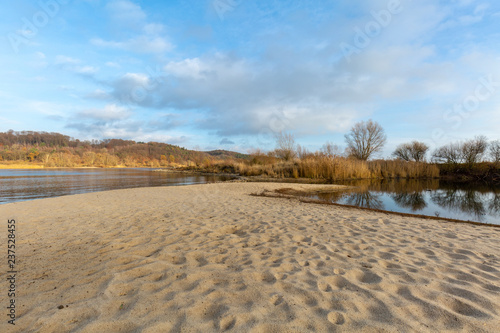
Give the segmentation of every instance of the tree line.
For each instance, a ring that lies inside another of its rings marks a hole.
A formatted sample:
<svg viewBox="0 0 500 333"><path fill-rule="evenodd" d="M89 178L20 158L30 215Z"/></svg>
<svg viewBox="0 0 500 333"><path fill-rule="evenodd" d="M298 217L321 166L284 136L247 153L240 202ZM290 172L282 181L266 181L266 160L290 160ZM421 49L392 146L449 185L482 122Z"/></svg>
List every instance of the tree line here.
<svg viewBox="0 0 500 333"><path fill-rule="evenodd" d="M449 144L438 148L431 154L431 162L443 164L464 164L471 167L480 162L487 161L496 163L500 162L500 140L489 142L485 136L478 136L473 139ZM356 123L345 136L345 142L347 147L343 155L350 158L366 161L382 150L387 141L387 137L382 126L378 123L371 120ZM284 160L289 161L298 156L299 158L307 155L307 151L299 145L295 145L295 140L293 134L280 132L276 136L276 148L273 153L279 158ZM392 154L393 157L406 161L425 162L430 147L423 142L417 141L413 141L398 145ZM321 148L320 152L328 156L342 155L338 146L328 142Z"/></svg>
<svg viewBox="0 0 500 333"><path fill-rule="evenodd" d="M185 166L199 170L214 172L230 172L248 175L266 175L274 177L297 177L334 179L403 177L404 178L434 178L442 174L456 174L473 170L479 174L492 174L494 179L499 178L500 140L489 142L486 137L480 136L467 141L452 143L435 149L428 160L429 146L422 142L416 141L400 144L391 155L393 159L374 159L377 153L381 152L387 141L385 131L379 123L369 120L356 123L344 137L346 148L342 151L339 146L331 142L326 142L317 152L312 152L295 142L294 134L284 132L276 133L276 148L266 153L258 149L247 155L221 150L209 152L194 151L164 143L150 142L146 143L129 140L113 139L81 141L59 133L36 132L30 131L0 133L0 161L21 161L40 164L50 167L93 166L159 167L172 166ZM486 161L494 162L489 164L479 164Z"/></svg>
<svg viewBox="0 0 500 333"><path fill-rule="evenodd" d="M344 137L346 148L342 151L339 146L330 142L325 143L317 152L311 152L295 142L295 138L291 133L281 132L276 134L276 148L266 154L259 150L253 153L250 163L233 165L233 169L248 175L259 175L335 179L364 178L433 178L442 175L450 176L459 179L479 179L496 182L500 181L499 159L500 151L500 140L488 142L487 138L483 136L461 142L449 144L435 149L428 160L429 146L423 142L417 141L408 142L398 145L391 155L392 159L375 159L376 154L382 151L387 141L387 137L383 128L379 123L369 120L356 123Z"/></svg>

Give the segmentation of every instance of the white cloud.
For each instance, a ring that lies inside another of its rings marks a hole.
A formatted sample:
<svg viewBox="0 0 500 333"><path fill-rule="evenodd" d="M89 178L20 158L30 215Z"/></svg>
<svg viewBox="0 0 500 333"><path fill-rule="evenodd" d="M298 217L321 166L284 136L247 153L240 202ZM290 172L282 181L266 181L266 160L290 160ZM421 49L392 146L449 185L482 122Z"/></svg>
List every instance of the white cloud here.
<svg viewBox="0 0 500 333"><path fill-rule="evenodd" d="M159 23L155 23L147 22L147 15L139 6L129 1L119 0L121 1L114 1L107 5L107 8L110 13L112 19L119 24L124 25L120 29L125 36L130 36L121 40L107 40L97 37L90 40L92 44L97 46L124 50L139 53L164 53L172 50L173 46L168 40L164 34L165 27Z"/></svg>
<svg viewBox="0 0 500 333"><path fill-rule="evenodd" d="M219 53L169 62L164 67L163 84L151 85L151 79L146 74L130 73L111 84L115 96L128 95L133 87L142 86L153 87L147 91L148 97L134 102L144 107L171 107L184 110L203 108L207 112L199 115L194 123L199 127L213 131L222 136L253 134L269 131L293 130L305 135L334 132L339 133L345 132L357 119L370 117L382 100L400 103L444 97L453 100L455 91L462 89L471 79L456 70L461 66L443 61L436 61L437 50L433 46L411 45L402 44L397 46L375 45L365 50L350 63L340 61L329 67L314 61L319 55L309 52L305 54L288 54L281 63L271 62L262 59L258 62ZM478 55L472 61L480 63L485 59L485 55Z"/></svg>
<svg viewBox="0 0 500 333"><path fill-rule="evenodd" d="M89 109L78 113L77 116L83 118L89 118L99 120L111 121L118 120L122 120L127 118L131 116L131 111L123 107L118 106L115 104L110 104L101 109Z"/></svg>
<svg viewBox="0 0 500 333"><path fill-rule="evenodd" d="M71 91L75 90L75 87L74 86L66 85L61 85L57 87L59 88L58 89L65 91Z"/></svg>
<svg viewBox="0 0 500 333"><path fill-rule="evenodd" d="M72 58L67 56L59 55L57 57L56 55L55 64L58 65L75 65L80 63L81 61L78 59Z"/></svg>
<svg viewBox="0 0 500 333"><path fill-rule="evenodd" d="M169 62L164 68L166 72L175 76L180 77L187 78L200 79L204 77L206 73L210 70L210 67L206 64L202 62L199 58L195 58L191 59L185 59L181 61L175 62Z"/></svg>
<svg viewBox="0 0 500 333"><path fill-rule="evenodd" d="M31 66L37 69L44 68L48 66L48 62L47 62L45 54L41 52L35 52L32 57L33 60L29 62L30 66Z"/></svg>
<svg viewBox="0 0 500 333"><path fill-rule="evenodd" d="M145 34L152 35L158 35L163 33L165 29L165 28L162 24L154 23L149 23L151 24L146 24L143 29Z"/></svg>
<svg viewBox="0 0 500 333"><path fill-rule="evenodd" d="M486 11L490 6L490 5L486 3L482 3L482 4L477 5L475 9L474 10L474 14L477 14L484 15Z"/></svg>
<svg viewBox="0 0 500 333"><path fill-rule="evenodd" d="M170 144L177 145L181 145L185 144L190 141L190 137L185 135L180 134L176 135L171 135L144 133L140 132L138 133L134 133L129 136L131 138L136 138L135 141L148 142L166 142Z"/></svg>
<svg viewBox="0 0 500 333"><path fill-rule="evenodd" d="M87 95L86 97L91 99L104 100L109 100L111 97L107 92L101 89L97 89Z"/></svg>
<svg viewBox="0 0 500 333"><path fill-rule="evenodd" d="M82 66L80 67L75 67L74 69L75 73L86 75L91 75L96 73L97 71L98 73L98 68L91 66Z"/></svg>
<svg viewBox="0 0 500 333"><path fill-rule="evenodd" d="M99 68L93 66L85 65L80 65L82 61L79 59L61 55L57 55L55 60L55 64L61 68L67 71L72 72L76 74L87 76L93 75L99 71Z"/></svg>
<svg viewBox="0 0 500 333"><path fill-rule="evenodd" d="M127 81L133 82L134 85L147 86L148 86L150 81L149 77L145 74L139 73L126 73L123 77L124 80L129 80Z"/></svg>
<svg viewBox="0 0 500 333"><path fill-rule="evenodd" d="M114 62L109 62L111 61L107 62L106 61L105 65L112 68L119 68L121 67L118 63Z"/></svg>
<svg viewBox="0 0 500 333"><path fill-rule="evenodd" d="M62 104L44 101L28 101L25 107L27 111L33 111L36 113L41 114L47 116L61 116L65 115L68 109L68 106Z"/></svg>
<svg viewBox="0 0 500 333"><path fill-rule="evenodd" d="M173 46L165 38L157 36L151 36L143 35L128 40L119 42L117 41L106 41L102 39L96 38L91 39L91 43L96 46L112 48L125 50L134 52L139 53L163 53L172 50Z"/></svg>
<svg viewBox="0 0 500 333"><path fill-rule="evenodd" d="M110 29L111 33L119 31L116 35L105 35L91 39L92 45L135 53L147 53L156 55L153 66L161 69L155 74L147 74L147 57L135 56L133 65L123 56L119 64L109 61L102 66L122 68L124 75L98 81L106 85L86 96L126 106L128 112L135 106L157 110L170 110L180 116L151 121L141 114L142 123L138 125L144 133L153 128L171 129L181 124L221 136L214 143L224 137L240 142L235 136L252 135L290 129L301 135L327 135L346 132L355 121L372 117L376 120L395 114L402 123L406 112L416 120L410 127L421 121L421 128L429 127L427 118L416 116L415 105L422 106L421 114L441 113L468 92L478 77L498 67L486 50L490 46L477 43L477 38L495 40L489 35L481 35L481 27L488 23L473 25L496 11L479 1L462 0L445 3L431 0L403 1L401 13L393 16L391 22L348 62L344 59L339 47L340 42L354 43L355 33L353 27L365 28L366 23L376 20L370 12L387 8L387 0L375 0L359 9L352 7L353 17L335 18L338 13L324 14L323 20L303 20L308 6L294 2L296 17L289 12L279 12L279 1L264 4L267 17L255 19L255 12L248 12L248 18L235 12L235 17L251 22L245 25L235 22L234 30L228 28L222 32L214 26L215 45L192 44L193 38L187 30L178 34L185 39L173 53L175 40L166 35L167 28L162 24L149 22L146 12L139 6L129 1L115 1L106 6L114 23L123 25L123 29ZM111 133L143 135L140 131L131 129L132 123L125 118L104 117L99 120L94 113L88 113L95 121L86 125ZM76 72L92 74L99 70L70 58L59 58L59 62ZM277 18L289 20L294 24L285 24ZM169 52L168 57L157 56Z"/></svg>
<svg viewBox="0 0 500 333"><path fill-rule="evenodd" d="M110 14L113 20L125 24L135 24L143 22L147 16L141 8L141 7L135 4L130 1L122 0L114 1L107 4L106 7Z"/></svg>
<svg viewBox="0 0 500 333"><path fill-rule="evenodd" d="M454 28L460 26L467 26L475 24L481 22L484 18L490 5L486 3L479 4L474 6L474 8L469 8L473 5L473 1L466 1L460 4L461 7L468 8L458 13L454 8L450 8L448 18L443 23L440 27L440 29L449 29Z"/></svg>

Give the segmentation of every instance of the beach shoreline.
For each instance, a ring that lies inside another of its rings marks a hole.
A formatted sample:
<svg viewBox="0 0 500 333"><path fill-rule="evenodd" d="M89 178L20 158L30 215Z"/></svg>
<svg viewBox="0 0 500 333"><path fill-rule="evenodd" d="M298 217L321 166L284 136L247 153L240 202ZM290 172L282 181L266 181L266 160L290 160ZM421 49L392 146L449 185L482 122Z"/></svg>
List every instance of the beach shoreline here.
<svg viewBox="0 0 500 333"><path fill-rule="evenodd" d="M16 241L19 277L15 327L10 326L5 319L0 322L0 331L15 332L101 331L116 332L214 332L390 331L458 331L495 332L500 324L500 228L408 217L336 206L320 205L281 198L258 197L250 194L287 187L302 190L320 186L330 189L343 188L335 185L229 182L198 185L128 189L90 193L0 205L0 218L16 220ZM0 233L1 244L7 244L7 232ZM7 303L6 293L0 293L0 305ZM1 280L6 280L6 269L0 273Z"/></svg>
<svg viewBox="0 0 500 333"><path fill-rule="evenodd" d="M126 168L125 166L105 167L75 166L77 167L47 167L43 165L31 164L0 164L0 169L90 169L117 168Z"/></svg>
<svg viewBox="0 0 500 333"><path fill-rule="evenodd" d="M357 210L376 212L384 214L394 215L404 217L408 217L417 218L425 220L432 220L444 222L459 223L490 227L496 228L500 228L500 224L496 224L481 222L467 220L463 220L450 218L427 215L407 213L367 207L344 204L317 199L313 199L296 194L292 194L288 195L279 193L279 191L288 188L281 188L274 192L270 191L265 191L261 193L255 193L251 195L272 198L282 198L301 201L299 202L321 205L328 205Z"/></svg>

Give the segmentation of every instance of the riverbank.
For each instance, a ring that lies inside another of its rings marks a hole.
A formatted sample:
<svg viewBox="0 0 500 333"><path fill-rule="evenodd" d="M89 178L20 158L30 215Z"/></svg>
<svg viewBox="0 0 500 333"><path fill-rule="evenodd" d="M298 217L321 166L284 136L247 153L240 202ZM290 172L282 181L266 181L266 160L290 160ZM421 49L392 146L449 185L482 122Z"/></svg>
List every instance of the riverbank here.
<svg viewBox="0 0 500 333"><path fill-rule="evenodd" d="M0 169L89 169L110 168L126 168L126 166L122 166L120 165L116 166L98 167L86 166L64 167L48 167L41 164L32 164L26 163L28 164L0 164Z"/></svg>
<svg viewBox="0 0 500 333"><path fill-rule="evenodd" d="M15 218L17 269L19 273L15 332L46 331L114 332L123 331L159 332L180 331L196 332L243 331L258 332L279 331L408 331L431 332L449 330L459 331L496 332L500 319L500 229L405 217L333 206L316 205L278 198L255 197L249 194L282 188L284 184L266 183L218 183L202 185L130 189L93 193L2 205L0 215L4 219ZM299 191L319 185L285 184ZM0 331L12 331L4 319L0 324ZM6 293L1 293L0 304L7 304ZM1 233L0 242L7 244L6 233ZM0 273L0 279L7 279L5 270ZM341 188L327 185L324 189Z"/></svg>
<svg viewBox="0 0 500 333"><path fill-rule="evenodd" d="M34 164L0 164L0 169L41 169L46 168L42 165Z"/></svg>
<svg viewBox="0 0 500 333"><path fill-rule="evenodd" d="M438 179L450 182L464 183L489 184L497 187L500 183L500 169L493 163L483 163L473 170L468 170L463 168L453 169L446 165L439 165L439 168L432 164L396 161L378 161L368 162L372 169L372 172L359 172L367 162L347 160L355 165L352 169L339 171L330 170L331 166L337 169L338 165L330 164L307 166L297 163L278 163L266 165L258 164L254 165L242 163L217 163L200 166L171 163L167 166L153 165L107 165L91 166L87 165L65 166L45 166L44 164L27 162L23 163L18 162L0 162L0 169L53 169L126 168L153 169L164 172L205 175L215 175L237 177L250 181L265 182L280 182L322 184L332 184L355 180L400 179L414 179L427 180ZM347 168L344 164L341 168Z"/></svg>

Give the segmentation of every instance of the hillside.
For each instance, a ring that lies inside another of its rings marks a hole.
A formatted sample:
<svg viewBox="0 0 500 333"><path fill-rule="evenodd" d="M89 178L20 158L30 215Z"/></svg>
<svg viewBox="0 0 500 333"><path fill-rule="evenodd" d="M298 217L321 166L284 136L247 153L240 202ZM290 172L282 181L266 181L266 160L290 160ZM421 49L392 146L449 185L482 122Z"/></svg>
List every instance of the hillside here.
<svg viewBox="0 0 500 333"><path fill-rule="evenodd" d="M221 159L241 159L248 160L252 157L250 155L241 153L224 150L212 150L214 151L210 151L204 152L212 156L217 157Z"/></svg>
<svg viewBox="0 0 500 333"><path fill-rule="evenodd" d="M0 134L0 160L3 164L14 163L26 163L51 167L100 166L155 167L181 165L197 165L211 163L223 159L246 159L248 155L227 151L221 151L203 152L190 150L171 144L155 142L137 142L130 140L114 139L83 141L58 133L25 131L17 132L11 130Z"/></svg>

